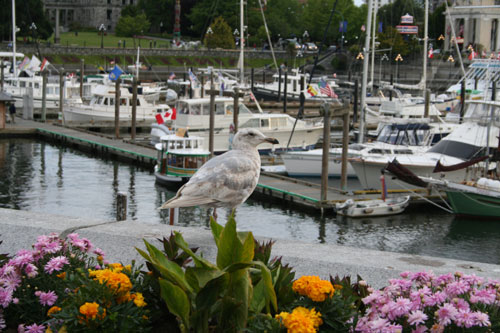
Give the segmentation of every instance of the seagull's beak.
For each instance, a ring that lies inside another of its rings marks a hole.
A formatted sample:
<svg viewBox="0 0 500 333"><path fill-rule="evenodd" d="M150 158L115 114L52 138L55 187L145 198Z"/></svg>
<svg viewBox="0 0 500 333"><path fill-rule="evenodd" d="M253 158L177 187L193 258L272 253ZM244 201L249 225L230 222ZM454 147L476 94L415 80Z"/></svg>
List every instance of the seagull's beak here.
<svg viewBox="0 0 500 333"><path fill-rule="evenodd" d="M268 137L263 141L273 144L279 144L279 141L277 139Z"/></svg>

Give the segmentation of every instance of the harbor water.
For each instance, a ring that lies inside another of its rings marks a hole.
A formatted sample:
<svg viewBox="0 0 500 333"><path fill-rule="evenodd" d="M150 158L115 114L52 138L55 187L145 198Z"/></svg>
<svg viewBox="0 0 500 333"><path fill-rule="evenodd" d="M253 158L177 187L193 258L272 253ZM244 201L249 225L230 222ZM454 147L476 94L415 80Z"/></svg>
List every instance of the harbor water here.
<svg viewBox="0 0 500 333"><path fill-rule="evenodd" d="M96 158L71 148L25 139L1 139L0 144L0 207L93 219L114 220L116 215L116 197L119 192L126 192L128 201L127 214L129 219L138 220L145 224L168 223L167 213L157 208L176 193L156 185L153 172L144 168L110 159ZM390 217L351 219L343 217L311 215L303 213L299 210L250 199L236 210L236 219L239 230L251 231L257 236L296 240L313 243L328 243L353 247L475 261L489 263L500 264L500 230L498 222L469 219L459 219L432 206L410 208L403 214ZM181 208L178 225L208 228L209 216L206 208ZM218 209L219 223L226 221L228 212Z"/></svg>

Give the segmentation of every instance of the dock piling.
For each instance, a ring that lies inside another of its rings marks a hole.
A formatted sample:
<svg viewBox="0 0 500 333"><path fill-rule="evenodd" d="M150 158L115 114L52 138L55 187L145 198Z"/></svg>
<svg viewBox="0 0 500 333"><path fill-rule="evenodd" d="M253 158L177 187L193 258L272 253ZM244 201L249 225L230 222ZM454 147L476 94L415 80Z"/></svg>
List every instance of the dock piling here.
<svg viewBox="0 0 500 333"><path fill-rule="evenodd" d="M115 87L115 138L118 139L120 138L120 133L119 135L120 129L119 119L120 105L120 80L119 76L116 80Z"/></svg>
<svg viewBox="0 0 500 333"><path fill-rule="evenodd" d="M122 221L126 220L127 214L127 194L124 192L118 192L117 195L117 201L116 208L117 206L116 215L116 220L118 221Z"/></svg>

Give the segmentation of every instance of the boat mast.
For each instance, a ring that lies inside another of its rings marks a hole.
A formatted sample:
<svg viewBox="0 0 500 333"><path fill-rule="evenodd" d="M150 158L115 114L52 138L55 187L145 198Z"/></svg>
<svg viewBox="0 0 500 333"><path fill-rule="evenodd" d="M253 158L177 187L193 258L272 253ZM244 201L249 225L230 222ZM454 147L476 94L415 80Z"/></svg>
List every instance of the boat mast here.
<svg viewBox="0 0 500 333"><path fill-rule="evenodd" d="M243 86L244 78L244 21L244 0L240 0L240 57L239 61L240 69L240 85Z"/></svg>
<svg viewBox="0 0 500 333"><path fill-rule="evenodd" d="M366 97L368 69L369 52L371 32L371 25L373 4L372 0L368 0L368 10L367 19L365 40L365 44L363 50L364 59L363 60L363 71L361 91L360 106L361 115L360 117L358 142L362 143L364 139L364 130L365 124L364 124L366 101Z"/></svg>
<svg viewBox="0 0 500 333"><path fill-rule="evenodd" d="M373 23L372 30L373 28L372 35L372 48L371 69L371 75L370 79L371 85L371 90L373 93L374 89L374 70L375 52L376 32L377 16L378 6L379 0L374 0L373 7L374 5L373 14Z"/></svg>
<svg viewBox="0 0 500 333"><path fill-rule="evenodd" d="M139 46L137 51L136 66L136 77L138 81L139 78L139 58L140 48Z"/></svg>
<svg viewBox="0 0 500 333"><path fill-rule="evenodd" d="M428 0L425 0L425 6L424 27L424 36L423 57L423 71L422 84L422 88L424 99L426 95L427 84L426 86L427 74L427 61L428 53L427 55L428 49L428 15L429 7Z"/></svg>
<svg viewBox="0 0 500 333"><path fill-rule="evenodd" d="M12 59L12 63L13 73L14 77L17 77L16 55L16 28L15 9L15 0L12 0L12 48L13 52Z"/></svg>

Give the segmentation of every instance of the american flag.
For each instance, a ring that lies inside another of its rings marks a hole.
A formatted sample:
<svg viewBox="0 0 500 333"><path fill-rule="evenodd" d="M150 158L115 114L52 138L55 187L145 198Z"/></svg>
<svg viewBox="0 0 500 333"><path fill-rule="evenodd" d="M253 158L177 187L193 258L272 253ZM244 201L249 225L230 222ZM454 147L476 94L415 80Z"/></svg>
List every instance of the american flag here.
<svg viewBox="0 0 500 333"><path fill-rule="evenodd" d="M327 82L322 78L321 77L319 84L318 84L320 92L323 94L333 98L338 98L338 97L334 92Z"/></svg>

